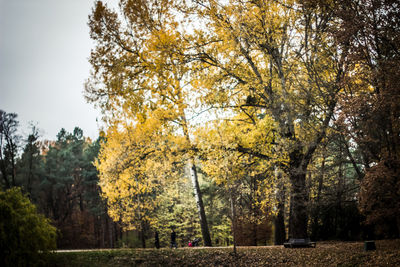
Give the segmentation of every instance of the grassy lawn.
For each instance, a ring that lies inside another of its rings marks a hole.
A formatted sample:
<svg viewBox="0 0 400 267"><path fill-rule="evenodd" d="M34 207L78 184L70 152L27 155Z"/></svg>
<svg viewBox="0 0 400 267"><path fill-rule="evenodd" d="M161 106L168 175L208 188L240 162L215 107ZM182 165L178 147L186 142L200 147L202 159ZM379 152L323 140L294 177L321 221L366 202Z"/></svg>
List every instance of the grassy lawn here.
<svg viewBox="0 0 400 267"><path fill-rule="evenodd" d="M48 264L50 266L93 266L97 267L106 266L218 266L400 266L400 240L384 240L376 242L377 251L363 252L363 242L323 242L317 243L317 248L308 248L286 249L282 246L260 247L239 247L237 257L234 256L232 248L197 248L167 249L123 249L94 251L72 252L59 252L51 254Z"/></svg>

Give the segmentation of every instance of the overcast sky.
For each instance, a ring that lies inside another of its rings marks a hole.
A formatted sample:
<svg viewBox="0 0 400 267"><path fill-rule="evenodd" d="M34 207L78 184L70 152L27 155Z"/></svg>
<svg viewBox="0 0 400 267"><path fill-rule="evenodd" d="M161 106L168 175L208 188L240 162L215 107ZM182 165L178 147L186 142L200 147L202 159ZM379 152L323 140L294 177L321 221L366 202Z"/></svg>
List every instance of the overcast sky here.
<svg viewBox="0 0 400 267"><path fill-rule="evenodd" d="M0 109L10 113L18 113L22 133L28 133L28 122L37 123L42 132L42 137L48 139L55 139L58 132L62 127L71 132L76 125L82 128L85 136L96 138L98 131L98 124L96 118L100 119L100 113L90 104L86 103L83 94L84 81L88 77L90 69L88 58L93 45L89 37L89 30L87 25L88 17L93 5L93 0L0 0Z"/></svg>

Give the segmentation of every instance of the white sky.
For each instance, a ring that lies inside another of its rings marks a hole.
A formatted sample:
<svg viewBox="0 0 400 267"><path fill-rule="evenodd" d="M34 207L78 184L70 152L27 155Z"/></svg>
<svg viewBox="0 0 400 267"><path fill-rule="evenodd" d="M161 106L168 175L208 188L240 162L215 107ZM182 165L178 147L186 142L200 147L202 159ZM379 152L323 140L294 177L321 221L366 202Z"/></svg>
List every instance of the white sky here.
<svg viewBox="0 0 400 267"><path fill-rule="evenodd" d="M0 0L0 109L10 113L17 113L21 126L21 132L28 134L28 122L37 123L42 133L42 138L54 140L61 127L71 132L75 126L82 128L85 136L96 138L98 134L98 126L100 122L100 113L90 104L86 103L83 95L84 81L89 77L90 65L87 61L93 46L89 36L88 17L94 4L93 0ZM95 122L97 117L99 119L99 123Z"/></svg>

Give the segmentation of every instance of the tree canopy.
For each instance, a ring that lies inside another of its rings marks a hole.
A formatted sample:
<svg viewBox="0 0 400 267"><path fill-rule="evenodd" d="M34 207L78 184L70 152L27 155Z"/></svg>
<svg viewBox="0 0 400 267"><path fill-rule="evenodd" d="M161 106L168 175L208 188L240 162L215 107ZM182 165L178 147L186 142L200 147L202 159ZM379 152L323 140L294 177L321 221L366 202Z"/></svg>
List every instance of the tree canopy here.
<svg viewBox="0 0 400 267"><path fill-rule="evenodd" d="M90 61L93 67L93 74L87 83L86 94L88 100L99 104L104 110L111 125L118 125L121 116L133 122L141 123L148 118L161 117L168 133L186 138L189 147L194 145L191 139L193 124L188 124L188 115L197 115L206 120L245 120L250 124L256 124L255 118L267 116L274 121L277 141L280 145L281 157L289 157L286 166L279 166L289 177L292 191L290 236L303 237L307 235L307 217L306 213L307 199L305 183L307 168L331 121L346 70L346 49L339 50L329 32L336 24L335 17L332 12L332 3L302 4L295 1L237 1L120 1L120 11L112 10L98 0L90 18L91 36L96 42ZM268 154L260 153L259 148L269 148L272 139L268 139L261 143L246 147L235 147L240 153L261 158L269 158ZM171 128L175 124L181 128Z"/></svg>
<svg viewBox="0 0 400 267"><path fill-rule="evenodd" d="M177 244L182 247L198 237L205 246L282 244L286 238L349 239L398 237L400 233L399 186L400 103L399 98L399 45L400 5L394 0L325 0L311 1L279 0L120 0L114 10L103 1L96 1L88 20L93 47L89 60L92 67L83 92L87 101L99 107L103 113L104 126L97 141L92 141L77 127L71 133L62 128L55 140L42 141L35 125L26 139L19 135L17 114L0 111L0 184L3 190L19 186L64 235L58 242L59 247L73 247L76 240L84 247L149 246L169 245L171 230L175 231Z"/></svg>

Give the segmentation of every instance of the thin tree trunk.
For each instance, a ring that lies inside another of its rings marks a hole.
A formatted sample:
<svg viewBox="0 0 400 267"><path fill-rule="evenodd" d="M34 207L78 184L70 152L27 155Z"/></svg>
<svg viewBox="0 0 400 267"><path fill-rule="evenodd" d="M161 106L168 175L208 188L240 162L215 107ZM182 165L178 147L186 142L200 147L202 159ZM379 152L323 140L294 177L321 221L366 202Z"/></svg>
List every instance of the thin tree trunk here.
<svg viewBox="0 0 400 267"><path fill-rule="evenodd" d="M350 148L344 136L342 134L341 136L343 143L345 146L347 154L352 164L354 169L356 172L359 179L360 181L364 176L364 174L357 165L357 164L350 150Z"/></svg>
<svg viewBox="0 0 400 267"><path fill-rule="evenodd" d="M195 197L199 215L201 229L205 247L206 246L212 246L212 244L208 227L204 206L202 199L202 195L200 189L198 180L198 176L196 167L194 163L193 164L194 160L193 158L190 163L190 166L191 178L194 190Z"/></svg>
<svg viewBox="0 0 400 267"><path fill-rule="evenodd" d="M102 230L101 235L101 248L105 248L106 234L106 227L107 229L106 222L107 224L106 219L107 214L103 215L105 216L101 216L101 232Z"/></svg>
<svg viewBox="0 0 400 267"><path fill-rule="evenodd" d="M112 222L113 221L109 218L107 218L108 234L109 242L109 246L110 248L114 248L114 240L113 236L114 228Z"/></svg>
<svg viewBox="0 0 400 267"><path fill-rule="evenodd" d="M11 156L12 172L12 184L15 188L16 184L16 171L15 160L14 156L15 158L15 153L14 149L11 150L12 154Z"/></svg>
<svg viewBox="0 0 400 267"><path fill-rule="evenodd" d="M95 240L95 244L96 248L101 248L101 238L100 240L101 233L100 226L102 226L98 224L102 222L99 222L99 217L95 216L97 217L94 217L94 228Z"/></svg>
<svg viewBox="0 0 400 267"><path fill-rule="evenodd" d="M29 151L30 155L29 160L29 171L28 176L27 189L29 197L29 198L33 197L31 195L32 191L32 187L33 173L33 158L32 151ZM29 149L32 150L32 148Z"/></svg>
<svg viewBox="0 0 400 267"><path fill-rule="evenodd" d="M252 244L253 246L257 246L258 241L257 236L258 235L257 228L257 222L256 218L258 217L258 207L255 207L257 206L251 204L251 209L254 220L252 223ZM251 179L252 189L252 196L251 203L255 203L257 196L257 179L256 177L252 177Z"/></svg>
<svg viewBox="0 0 400 267"><path fill-rule="evenodd" d="M117 223L113 222L114 228L114 234L115 232L114 241L114 245L116 246L118 240L122 240L123 236L123 232L124 233L122 229Z"/></svg>
<svg viewBox="0 0 400 267"><path fill-rule="evenodd" d="M345 187L344 189L345 183L344 178L343 163L344 162L340 161L339 166L338 183L337 192L336 204L335 221L335 237L340 238L341 233L339 232L340 228L341 221L342 215L342 196L344 191L345 193ZM340 158L343 158L343 149L341 145L340 148Z"/></svg>
<svg viewBox="0 0 400 267"><path fill-rule="evenodd" d="M0 136L0 170L5 183L6 189L10 188L10 183L8 179L7 174L5 162L5 159L3 157L3 150L2 152L3 144L3 138L1 134Z"/></svg>
<svg viewBox="0 0 400 267"><path fill-rule="evenodd" d="M321 164L321 173L319 177L318 183L317 200L317 205L319 205L320 200L323 186L323 182L325 173L325 154L323 157L323 160Z"/></svg>
<svg viewBox="0 0 400 267"><path fill-rule="evenodd" d="M6 170L4 160L1 159L1 163L0 161L1 166L0 167L3 179L4 180L6 189L11 188L10 183L8 179L7 171Z"/></svg>
<svg viewBox="0 0 400 267"><path fill-rule="evenodd" d="M232 222L233 240L233 246L234 254L236 257L237 253L237 251L236 244L237 246L236 239L236 230L237 232L236 225L236 212L234 200L232 188L229 188L230 194L229 193L230 198L231 210Z"/></svg>
<svg viewBox="0 0 400 267"><path fill-rule="evenodd" d="M323 185L324 178L325 174L325 163L326 157L325 152L325 145L324 147L324 152L321 165L321 169L320 174L318 178L318 188L317 190L316 201L313 215L312 232L312 237L315 238L320 238L320 234L318 231L319 227L318 225L318 221L320 214L320 208L321 204L320 203Z"/></svg>
<svg viewBox="0 0 400 267"><path fill-rule="evenodd" d="M204 242L204 246L212 246L212 244L207 222L206 215L203 202L198 180L198 176L194 156L189 161L191 179L193 186L196 202L198 210L202 235ZM191 144L188 125L185 114L184 110L181 110L182 125L182 129L185 137L188 143Z"/></svg>

